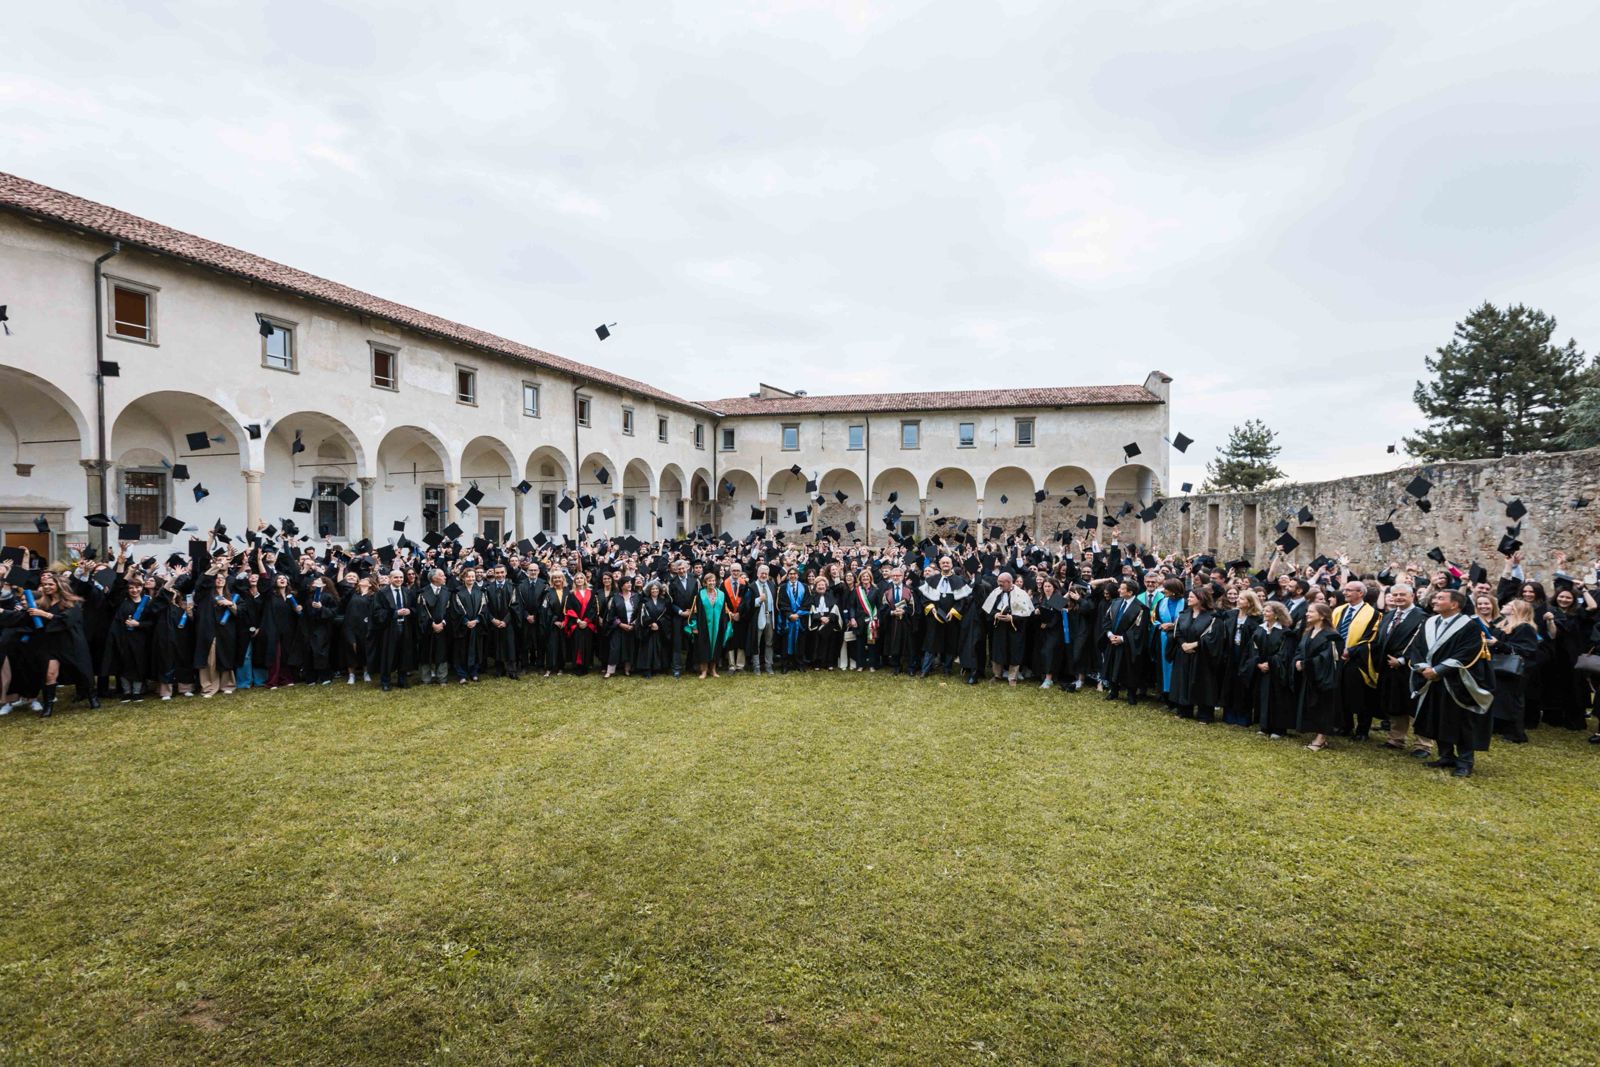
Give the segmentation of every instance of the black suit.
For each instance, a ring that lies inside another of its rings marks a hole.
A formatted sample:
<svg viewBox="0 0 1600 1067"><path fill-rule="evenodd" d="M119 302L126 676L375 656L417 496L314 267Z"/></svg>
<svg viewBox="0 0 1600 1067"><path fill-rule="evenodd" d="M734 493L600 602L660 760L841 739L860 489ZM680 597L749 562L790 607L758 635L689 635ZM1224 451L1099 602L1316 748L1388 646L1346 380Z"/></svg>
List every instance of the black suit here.
<svg viewBox="0 0 1600 1067"><path fill-rule="evenodd" d="M413 598L409 591L399 587L387 586L375 593L372 608L373 643L376 647L379 681L383 687L388 688L391 673L395 673L397 685L405 687L415 626L411 615L399 615L401 609L414 609Z"/></svg>

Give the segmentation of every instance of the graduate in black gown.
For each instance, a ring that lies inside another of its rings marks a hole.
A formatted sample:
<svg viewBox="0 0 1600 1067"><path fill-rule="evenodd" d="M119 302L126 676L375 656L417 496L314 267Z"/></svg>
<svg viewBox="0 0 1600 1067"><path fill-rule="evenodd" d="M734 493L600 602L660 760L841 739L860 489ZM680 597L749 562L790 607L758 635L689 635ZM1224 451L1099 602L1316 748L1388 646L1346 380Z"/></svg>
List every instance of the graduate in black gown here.
<svg viewBox="0 0 1600 1067"><path fill-rule="evenodd" d="M565 615L565 607L567 590L565 573L556 569L550 574L549 582L538 608L539 630L543 637L544 643L542 658L544 677L561 674L570 661L569 643Z"/></svg>
<svg viewBox="0 0 1600 1067"><path fill-rule="evenodd" d="M1316 734L1306 748L1317 752L1327 747L1329 736L1337 729L1339 722L1338 692L1342 649L1337 632L1331 628L1332 609L1325 603L1308 604L1305 622L1305 630L1296 648L1296 729Z"/></svg>
<svg viewBox="0 0 1600 1067"><path fill-rule="evenodd" d="M133 581L125 584L127 595L114 610L107 642L106 656L101 669L107 674L116 676L124 703L142 701L144 680L151 675L151 640L158 613L153 597L146 592L143 581L136 577Z"/></svg>
<svg viewBox="0 0 1600 1067"><path fill-rule="evenodd" d="M1202 723L1211 723L1219 695L1218 650L1221 642L1212 635L1217 623L1209 585L1198 585L1188 593L1168 642L1167 655L1172 664L1169 698L1176 706L1179 718L1193 718Z"/></svg>
<svg viewBox="0 0 1600 1067"><path fill-rule="evenodd" d="M1264 606L1261 625L1255 629L1251 639L1254 667L1254 707L1258 731L1276 741L1293 731L1296 713L1294 687L1295 675L1293 664L1295 644L1291 631L1292 620L1286 605L1273 600Z"/></svg>
<svg viewBox="0 0 1600 1067"><path fill-rule="evenodd" d="M637 650L637 634L640 622L641 600L634 587L633 576L624 576L618 584L618 589L611 597L609 609L606 613L608 641L605 677L611 677L620 667L624 674L631 674Z"/></svg>
<svg viewBox="0 0 1600 1067"><path fill-rule="evenodd" d="M640 604L635 649L634 667L648 679L655 673L669 670L671 665L670 620L671 602L665 598L662 584L658 580L647 583L645 595Z"/></svg>
<svg viewBox="0 0 1600 1067"><path fill-rule="evenodd" d="M451 595L450 616L453 634L452 659L458 684L478 681L483 664L484 632L487 626L487 599L482 588L477 584L477 572L473 567L466 567L461 574L461 585Z"/></svg>
<svg viewBox="0 0 1600 1067"><path fill-rule="evenodd" d="M1066 634L1063 621L1068 609L1066 598L1061 592L1055 579L1047 577L1041 580L1034 614L1038 627L1038 636L1034 670L1042 678L1040 689L1052 688L1065 660Z"/></svg>
<svg viewBox="0 0 1600 1067"><path fill-rule="evenodd" d="M1133 578L1125 578L1118 582L1117 597L1107 604L1104 615L1105 648L1100 672L1102 681L1107 689L1105 700L1116 701L1119 691L1126 690L1128 705L1138 704L1141 683L1146 675L1144 643L1147 631L1145 605L1137 599L1138 587Z"/></svg>
<svg viewBox="0 0 1600 1067"><path fill-rule="evenodd" d="M1247 590L1236 594L1230 589L1228 596L1235 600L1226 613L1224 631L1228 652L1229 669L1225 677L1222 694L1223 720L1227 724L1248 727L1255 719L1255 703L1258 693L1258 673L1254 637L1263 623L1261 602L1255 591Z"/></svg>
<svg viewBox="0 0 1600 1067"><path fill-rule="evenodd" d="M452 639L450 621L452 591L447 583L447 576L442 568L434 567L427 572L427 584L415 594L416 630L414 641L415 655L420 668L421 681L425 684L442 685L449 680L449 662Z"/></svg>
<svg viewBox="0 0 1600 1067"><path fill-rule="evenodd" d="M1490 709L1494 698L1490 656L1483 632L1466 612L1467 596L1459 590L1445 590L1435 595L1431 602L1436 614L1424 623L1420 637L1411 649L1412 691L1418 705L1417 732L1434 739L1438 746L1438 757L1427 765L1451 769L1454 776L1469 777L1474 768L1476 752L1488 749L1492 732Z"/></svg>
<svg viewBox="0 0 1600 1067"><path fill-rule="evenodd" d="M601 619L597 593L589 587L586 575L582 571L575 573L573 589L565 595L563 609L565 630L575 673L584 676L594 664L596 641Z"/></svg>

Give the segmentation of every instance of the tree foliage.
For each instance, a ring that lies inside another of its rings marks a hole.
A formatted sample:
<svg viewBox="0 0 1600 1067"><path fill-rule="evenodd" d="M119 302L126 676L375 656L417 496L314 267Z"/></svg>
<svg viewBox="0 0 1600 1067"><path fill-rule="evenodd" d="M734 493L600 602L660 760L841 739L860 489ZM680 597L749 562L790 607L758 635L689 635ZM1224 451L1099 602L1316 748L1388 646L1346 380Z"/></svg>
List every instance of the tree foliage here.
<svg viewBox="0 0 1600 1067"><path fill-rule="evenodd" d="M1431 425L1405 440L1409 452L1428 460L1498 457L1537 451L1558 451L1565 447L1569 429L1566 407L1573 402L1585 370L1584 355L1571 339L1559 346L1552 343L1557 320L1540 310L1514 304L1502 310L1487 301L1455 325L1453 339L1424 361L1431 380L1417 382L1413 398Z"/></svg>
<svg viewBox="0 0 1600 1067"><path fill-rule="evenodd" d="M1207 463L1206 480L1201 491L1253 491L1284 477L1284 473L1274 462L1282 448L1276 444L1276 432L1259 419L1252 419L1233 428L1225 445L1219 449L1216 457Z"/></svg>

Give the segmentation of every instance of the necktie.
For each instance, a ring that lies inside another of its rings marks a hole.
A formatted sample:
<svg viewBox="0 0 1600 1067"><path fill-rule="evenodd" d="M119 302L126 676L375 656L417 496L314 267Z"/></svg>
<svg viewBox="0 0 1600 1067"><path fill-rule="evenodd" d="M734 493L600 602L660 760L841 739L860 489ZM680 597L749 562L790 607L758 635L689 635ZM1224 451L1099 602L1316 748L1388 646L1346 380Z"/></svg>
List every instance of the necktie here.
<svg viewBox="0 0 1600 1067"><path fill-rule="evenodd" d="M1114 623L1114 627L1119 625L1127 606L1126 600L1119 600L1117 614Z"/></svg>
<svg viewBox="0 0 1600 1067"><path fill-rule="evenodd" d="M1356 610L1357 609L1348 605L1342 614L1338 627L1338 631L1341 641L1347 641Z"/></svg>

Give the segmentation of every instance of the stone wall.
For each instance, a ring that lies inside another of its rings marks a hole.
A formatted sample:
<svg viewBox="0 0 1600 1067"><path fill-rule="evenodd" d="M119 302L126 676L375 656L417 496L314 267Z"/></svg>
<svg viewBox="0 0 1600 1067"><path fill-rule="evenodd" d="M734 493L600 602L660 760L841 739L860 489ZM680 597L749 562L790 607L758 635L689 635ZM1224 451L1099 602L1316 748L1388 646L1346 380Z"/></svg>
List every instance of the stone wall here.
<svg viewBox="0 0 1600 1067"><path fill-rule="evenodd" d="M1207 494L1172 499L1148 528L1150 540L1161 551L1213 552L1221 562L1244 558L1264 567L1274 551L1275 524L1287 518L1290 532L1301 543L1293 555L1303 563L1319 555L1346 555L1361 569L1414 562L1427 566L1426 552L1437 545L1458 566L1476 560L1497 574L1502 561L1496 546L1511 525L1504 502L1519 498L1528 509L1519 533L1525 562L1535 574L1548 575L1554 568L1552 553L1565 550L1573 570L1600 557L1600 449L1554 454L1534 454L1503 459L1435 463L1323 482L1287 484L1251 493ZM1404 489L1419 474L1433 483L1430 512L1422 511ZM1381 545L1374 528L1391 514L1402 540ZM1295 518L1302 505L1310 508L1314 521L1303 525ZM1573 508L1574 499L1592 499L1587 507ZM1191 506L1186 514L1178 508L1184 498Z"/></svg>

